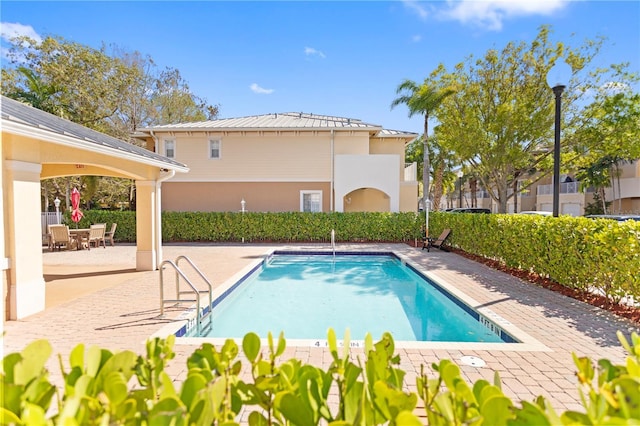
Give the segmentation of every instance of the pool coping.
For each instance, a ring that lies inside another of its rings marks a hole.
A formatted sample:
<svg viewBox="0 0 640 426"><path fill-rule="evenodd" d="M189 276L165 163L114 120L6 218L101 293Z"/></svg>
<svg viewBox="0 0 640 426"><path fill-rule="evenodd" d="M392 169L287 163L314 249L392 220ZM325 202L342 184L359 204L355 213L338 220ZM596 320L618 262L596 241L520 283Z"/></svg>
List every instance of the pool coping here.
<svg viewBox="0 0 640 426"><path fill-rule="evenodd" d="M359 255L390 255L394 256L417 273L421 274L466 306L461 308L476 312L488 321L482 321L488 327L494 326L520 342L508 343L464 342L452 342L394 341L397 348L407 349L448 350L482 350L510 352L551 352L551 349L498 314L469 296L442 278L433 274L401 253L394 250L361 250L357 251L307 250L290 250L274 249L263 257L250 263L213 290L212 297L214 307L224 297L231 292L272 257L278 254L301 255L329 255L338 254ZM176 335L182 330L190 329L195 322L196 310L195 304L187 309L174 321L152 334L151 338L159 337L164 338L171 334ZM187 337L178 336L175 340L176 345L199 345L206 343L221 345L229 339L241 344L242 338L221 338ZM286 339L288 347L328 347L327 339ZM350 348L364 348L364 340L350 340ZM268 339L262 338L262 345L267 344ZM343 346L343 340L338 340L338 345ZM372 336L374 341L380 336Z"/></svg>

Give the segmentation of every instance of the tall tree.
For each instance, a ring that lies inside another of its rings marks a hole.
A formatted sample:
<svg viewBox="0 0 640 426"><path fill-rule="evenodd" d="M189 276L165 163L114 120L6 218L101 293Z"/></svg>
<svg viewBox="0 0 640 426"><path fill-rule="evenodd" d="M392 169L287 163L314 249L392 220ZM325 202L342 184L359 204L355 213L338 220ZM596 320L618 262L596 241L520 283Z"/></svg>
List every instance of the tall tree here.
<svg viewBox="0 0 640 426"><path fill-rule="evenodd" d="M64 106L60 104L58 98L62 91L61 87L53 83L46 83L43 78L33 70L23 66L19 66L16 70L19 76L25 77L24 87L15 86L14 90L7 94L8 97L27 103L37 108L59 116L64 116Z"/></svg>
<svg viewBox="0 0 640 426"><path fill-rule="evenodd" d="M182 77L178 69L168 68L161 72L155 82L155 90L153 99L153 103L156 110L156 120L165 123L176 123L183 122L200 121L213 118L218 114L218 106L209 106L199 98L192 94L187 83Z"/></svg>
<svg viewBox="0 0 640 426"><path fill-rule="evenodd" d="M430 188L430 170L431 170L429 158L430 154L428 136L428 122L430 117L442 103L445 98L454 92L449 89L441 89L426 82L420 85L409 79L405 79L396 89L397 98L392 101L391 107L392 109L401 104L407 105L409 112L409 117L419 114L424 116L423 153L423 198L425 205L429 198Z"/></svg>
<svg viewBox="0 0 640 426"><path fill-rule="evenodd" d="M36 107L65 117L70 120L134 144L131 134L139 127L167 123L174 119L181 121L199 121L215 117L218 112L218 105L208 105L206 101L192 93L177 69L169 68L159 72L152 59L137 52L128 52L113 46L110 53L105 45L98 49L67 41L59 37L47 37L40 43L25 37L13 39L7 54L9 62L3 62L1 87L3 94L29 103ZM114 194L118 194L121 199L128 202L133 182L123 185L114 178L101 179L95 191L101 199L95 200L101 204L119 204L112 199ZM48 193L62 184L55 183L43 187ZM43 195L46 200L52 197L52 193ZM100 190L101 186L108 186L107 190Z"/></svg>
<svg viewBox="0 0 640 426"><path fill-rule="evenodd" d="M111 55L106 45L96 49L80 44L67 41L60 37L47 37L39 43L25 36L12 40L8 52L9 66L3 68L2 92L6 94L21 90L31 92L24 78L16 78L18 66L29 69L40 78L45 85L56 85L59 102L67 107L70 120L129 141L130 134L140 125L168 124L166 120L175 118L181 121L198 121L214 117L218 111L218 106L213 106L191 92L188 85L177 69L169 68L159 72L152 59L137 52L127 52L111 45Z"/></svg>
<svg viewBox="0 0 640 426"><path fill-rule="evenodd" d="M468 58L448 73L442 66L430 76L431 83L456 87L456 94L446 99L440 108L438 117L442 128L441 143L455 152L461 160L471 167L492 199L498 204L500 212L506 212L507 200L516 193L509 190L520 180L522 190L552 172L551 154L553 150L554 97L546 82L547 71L558 61L564 60L571 66L573 73L563 94L562 128L563 170L573 167L568 153L579 140L571 136L579 126L584 102L592 95L592 91L614 76L615 66L597 69L590 65L601 50L604 40L589 40L577 48L550 41L550 27L542 27L534 40L530 44L510 42L501 50L490 49L481 59Z"/></svg>
<svg viewBox="0 0 640 426"><path fill-rule="evenodd" d="M430 162L432 165L434 177L433 190L433 211L440 210L440 203L445 191L447 180L455 179L453 172L454 167L460 164L454 152L441 144L438 135L438 127L436 127L433 138L431 140L431 151Z"/></svg>

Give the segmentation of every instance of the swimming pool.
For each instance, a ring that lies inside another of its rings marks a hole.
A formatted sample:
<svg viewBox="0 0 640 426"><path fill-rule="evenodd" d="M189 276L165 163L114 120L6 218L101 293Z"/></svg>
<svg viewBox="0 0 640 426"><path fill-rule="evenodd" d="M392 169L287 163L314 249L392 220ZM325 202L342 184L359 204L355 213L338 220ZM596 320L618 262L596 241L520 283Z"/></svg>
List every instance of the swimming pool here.
<svg viewBox="0 0 640 426"><path fill-rule="evenodd" d="M288 339L324 339L330 326L340 335L347 327L354 339L363 338L367 332L379 337L385 331L391 332L396 341L517 343L516 339L487 317L482 315L436 284L432 282L392 253L341 253L335 256L329 253L288 253L276 252L252 272L215 299L212 314L213 329L206 337L223 337L240 338L250 330L264 337L269 331L276 335L282 330ZM193 338L194 329L188 330L183 329L175 334Z"/></svg>

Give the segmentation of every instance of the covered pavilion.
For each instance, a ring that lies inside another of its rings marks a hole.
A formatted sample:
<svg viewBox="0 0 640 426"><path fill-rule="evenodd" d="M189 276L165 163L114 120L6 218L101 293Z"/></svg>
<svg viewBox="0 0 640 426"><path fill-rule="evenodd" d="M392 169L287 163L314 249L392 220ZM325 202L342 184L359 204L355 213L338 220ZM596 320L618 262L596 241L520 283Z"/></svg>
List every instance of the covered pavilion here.
<svg viewBox="0 0 640 426"><path fill-rule="evenodd" d="M188 166L145 149L2 96L0 105L1 119L0 150L2 154L0 181L2 188L0 223L0 232L3 242L0 246L0 266L2 273L4 302L2 308L3 320L17 320L41 311L45 309L45 282L43 276L41 220L41 180L58 177L84 175L107 176L134 179L136 187L136 269L141 271L156 270L162 261L161 198L161 184L178 172L188 172Z"/></svg>

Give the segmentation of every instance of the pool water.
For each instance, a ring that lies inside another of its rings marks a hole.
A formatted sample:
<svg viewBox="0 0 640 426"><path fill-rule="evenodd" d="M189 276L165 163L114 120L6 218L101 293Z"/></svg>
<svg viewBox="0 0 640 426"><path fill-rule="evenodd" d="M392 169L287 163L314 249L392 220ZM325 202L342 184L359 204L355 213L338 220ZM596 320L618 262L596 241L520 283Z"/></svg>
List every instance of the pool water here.
<svg viewBox="0 0 640 426"><path fill-rule="evenodd" d="M380 255L275 255L260 269L214 306L212 313L212 330L205 337L241 338L249 331L264 337L269 332L277 336L283 330L287 339L325 339L329 328L333 328L339 336L348 328L353 339L363 339L368 332L376 339L388 330L396 340L408 341L505 342L499 336L478 320L478 314L462 304L404 264L396 256Z"/></svg>

